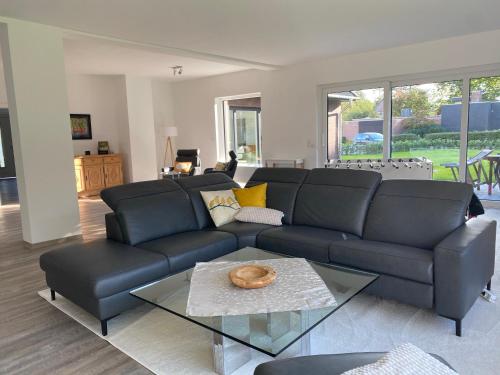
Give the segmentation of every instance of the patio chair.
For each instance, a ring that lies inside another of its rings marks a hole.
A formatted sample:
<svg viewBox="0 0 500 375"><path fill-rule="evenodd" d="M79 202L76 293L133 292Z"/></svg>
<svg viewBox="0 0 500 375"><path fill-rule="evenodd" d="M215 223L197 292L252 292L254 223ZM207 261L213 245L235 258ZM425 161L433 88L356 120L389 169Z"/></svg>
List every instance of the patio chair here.
<svg viewBox="0 0 500 375"><path fill-rule="evenodd" d="M480 190L481 180L482 182L482 176L485 176L483 181L488 182L488 177L485 170L482 164L482 160L493 151L490 149L482 149L478 154L471 158L467 160L466 167L466 181L472 184L478 190ZM450 168L454 178L458 183L459 179L459 163L445 163L440 165L449 168ZM476 177L474 177L470 170L471 167L474 171Z"/></svg>

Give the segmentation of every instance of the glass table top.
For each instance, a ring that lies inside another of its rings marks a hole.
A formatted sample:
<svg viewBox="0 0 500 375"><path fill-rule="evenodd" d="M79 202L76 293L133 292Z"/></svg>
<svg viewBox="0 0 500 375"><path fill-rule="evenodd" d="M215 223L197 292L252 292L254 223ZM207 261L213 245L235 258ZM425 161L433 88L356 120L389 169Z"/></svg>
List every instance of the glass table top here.
<svg viewBox="0 0 500 375"><path fill-rule="evenodd" d="M190 285L190 280L193 268L176 274L133 290L130 294L189 321L268 355L275 357L311 331L315 327L378 278L378 275L344 267L309 261L314 270L318 273L336 299L336 305L318 309L296 311L276 312L260 314L208 317L187 316L186 311ZM248 247L213 260L217 261L244 261L286 258L288 256Z"/></svg>

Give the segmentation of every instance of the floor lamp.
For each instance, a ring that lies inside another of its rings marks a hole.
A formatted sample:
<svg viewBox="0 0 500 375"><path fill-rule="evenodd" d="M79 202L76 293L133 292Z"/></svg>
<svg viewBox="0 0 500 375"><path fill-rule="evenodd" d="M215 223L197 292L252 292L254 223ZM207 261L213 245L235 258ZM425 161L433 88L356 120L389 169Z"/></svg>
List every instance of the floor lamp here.
<svg viewBox="0 0 500 375"><path fill-rule="evenodd" d="M174 152L171 140L171 138L177 136L177 128L173 126L168 126L164 128L164 134L166 138L165 150L164 161L164 168L168 167L167 166L167 156L170 149L171 165L173 165L174 161Z"/></svg>

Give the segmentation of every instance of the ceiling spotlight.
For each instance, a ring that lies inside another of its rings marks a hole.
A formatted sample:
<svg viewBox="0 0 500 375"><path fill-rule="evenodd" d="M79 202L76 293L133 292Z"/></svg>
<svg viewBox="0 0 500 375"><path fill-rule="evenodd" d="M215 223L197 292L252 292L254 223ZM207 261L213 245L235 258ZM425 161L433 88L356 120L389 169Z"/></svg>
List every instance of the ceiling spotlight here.
<svg viewBox="0 0 500 375"><path fill-rule="evenodd" d="M178 75L182 75L183 71L183 67L179 65L171 67L172 71L173 69L173 74L174 76Z"/></svg>

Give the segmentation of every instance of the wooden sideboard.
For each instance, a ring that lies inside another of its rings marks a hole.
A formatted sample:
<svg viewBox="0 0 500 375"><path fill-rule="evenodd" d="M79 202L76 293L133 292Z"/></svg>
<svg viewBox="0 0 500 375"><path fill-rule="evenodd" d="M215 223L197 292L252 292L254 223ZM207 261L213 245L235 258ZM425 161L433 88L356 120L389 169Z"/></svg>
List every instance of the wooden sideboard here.
<svg viewBox="0 0 500 375"><path fill-rule="evenodd" d="M85 197L98 195L102 189L109 187L123 184L122 159L120 155L116 154L109 154L107 155L92 155L78 156L74 158L75 173L77 189L79 197Z"/></svg>

